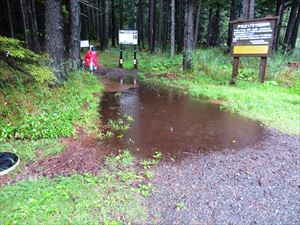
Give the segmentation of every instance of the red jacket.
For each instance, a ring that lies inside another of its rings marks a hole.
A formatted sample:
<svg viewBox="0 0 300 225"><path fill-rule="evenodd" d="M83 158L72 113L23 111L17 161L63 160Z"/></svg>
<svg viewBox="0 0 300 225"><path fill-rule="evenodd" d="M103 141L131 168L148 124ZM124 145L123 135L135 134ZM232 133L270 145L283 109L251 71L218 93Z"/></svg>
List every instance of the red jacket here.
<svg viewBox="0 0 300 225"><path fill-rule="evenodd" d="M84 60L86 64L87 68L88 66L89 68L91 61L93 61L94 65L98 67L98 55L96 51L94 51L94 54L90 49L86 54L84 58Z"/></svg>

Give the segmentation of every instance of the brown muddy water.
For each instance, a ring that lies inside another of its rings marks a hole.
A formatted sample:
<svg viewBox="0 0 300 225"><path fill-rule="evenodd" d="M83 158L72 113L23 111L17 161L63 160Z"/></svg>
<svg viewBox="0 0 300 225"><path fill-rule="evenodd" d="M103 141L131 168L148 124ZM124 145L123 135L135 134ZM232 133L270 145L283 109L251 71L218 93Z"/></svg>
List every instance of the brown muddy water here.
<svg viewBox="0 0 300 225"><path fill-rule="evenodd" d="M102 97L101 112L102 116L102 120L105 125L109 119L116 120L123 114L130 115L134 120L129 130L125 131L123 139L119 139L115 137L107 139L105 142L112 150L125 149L130 149L136 157L140 158L151 157L155 151L159 151L163 153L165 159L180 158L186 157L190 154L205 153L215 151L221 151L227 149L237 149L258 143L264 139L266 131L260 123L240 117L224 111L220 110L218 105L180 95L173 91L158 90L142 86L122 85L117 83L105 81L106 91Z"/></svg>

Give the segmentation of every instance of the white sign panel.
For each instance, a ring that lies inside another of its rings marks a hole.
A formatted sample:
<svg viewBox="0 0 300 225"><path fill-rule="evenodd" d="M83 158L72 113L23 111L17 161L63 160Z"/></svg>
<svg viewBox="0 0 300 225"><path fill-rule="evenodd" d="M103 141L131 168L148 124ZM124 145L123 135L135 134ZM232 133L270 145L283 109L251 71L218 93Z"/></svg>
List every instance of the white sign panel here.
<svg viewBox="0 0 300 225"><path fill-rule="evenodd" d="M119 30L119 44L122 45L137 45L138 43L138 31L136 30Z"/></svg>
<svg viewBox="0 0 300 225"><path fill-rule="evenodd" d="M88 47L89 47L89 41L87 40L84 40L80 41L80 46L81 48Z"/></svg>

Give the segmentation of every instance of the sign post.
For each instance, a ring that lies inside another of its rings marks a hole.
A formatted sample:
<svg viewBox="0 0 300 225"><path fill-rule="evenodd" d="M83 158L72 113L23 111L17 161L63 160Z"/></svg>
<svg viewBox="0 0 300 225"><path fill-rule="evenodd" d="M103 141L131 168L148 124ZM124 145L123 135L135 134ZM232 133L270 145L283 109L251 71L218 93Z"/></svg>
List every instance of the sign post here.
<svg viewBox="0 0 300 225"><path fill-rule="evenodd" d="M119 30L119 38L120 52L119 67L122 68L123 66L123 45L133 45L134 47L134 53L133 58L134 69L137 69L137 50L136 46L138 45L138 31L136 30ZM120 82L123 83L123 79L124 78L120 77ZM134 75L134 84L136 84L136 78Z"/></svg>
<svg viewBox="0 0 300 225"><path fill-rule="evenodd" d="M278 17L268 17L264 18L260 18L248 20L239 20L231 21L233 28L233 38L231 46L231 55L234 57L233 64L232 78L230 83L234 84L238 74L239 58L242 57L261 57L260 66L259 76L261 82L264 82L267 61L267 57L270 57L272 54L272 50L274 34L276 23Z"/></svg>

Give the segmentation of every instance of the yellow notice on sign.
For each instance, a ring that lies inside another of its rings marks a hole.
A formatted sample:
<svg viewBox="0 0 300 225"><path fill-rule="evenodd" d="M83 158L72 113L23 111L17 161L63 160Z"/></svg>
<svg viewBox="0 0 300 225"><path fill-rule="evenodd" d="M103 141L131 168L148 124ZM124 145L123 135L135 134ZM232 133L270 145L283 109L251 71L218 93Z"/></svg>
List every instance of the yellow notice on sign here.
<svg viewBox="0 0 300 225"><path fill-rule="evenodd" d="M267 45L257 45L253 46L234 46L233 53L234 54L252 54L268 54L269 46Z"/></svg>

